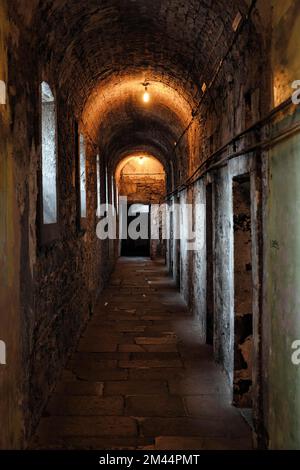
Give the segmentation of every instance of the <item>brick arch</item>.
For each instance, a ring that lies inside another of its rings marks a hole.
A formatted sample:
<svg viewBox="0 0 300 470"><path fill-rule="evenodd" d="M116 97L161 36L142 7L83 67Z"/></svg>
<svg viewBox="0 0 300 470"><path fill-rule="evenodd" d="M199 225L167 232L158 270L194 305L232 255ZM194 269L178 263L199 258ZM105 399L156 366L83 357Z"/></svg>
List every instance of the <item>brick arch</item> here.
<svg viewBox="0 0 300 470"><path fill-rule="evenodd" d="M84 3L77 0L49 0L37 2L38 7L32 18L33 28L41 55L40 59L54 75L60 91L70 104L83 129L108 157L125 147L133 147L137 144L144 144L140 141L142 133L146 145L160 146L168 158L174 158L174 145L185 130L202 94L202 85L209 82L234 36L233 23L238 11L245 16L249 5L243 0L213 0L194 0L183 2L179 0L154 2L150 0L137 1L133 0L90 0ZM138 88L144 79L150 81L155 97L155 106L144 108L140 105ZM190 157L189 141L183 139L180 159L174 162L175 166L186 165ZM239 58L233 55L222 73L227 75L234 74L235 64ZM184 169L181 174L187 174Z"/></svg>
<svg viewBox="0 0 300 470"><path fill-rule="evenodd" d="M216 65L228 46L232 36L232 23L238 11L246 14L247 6L245 0L216 0L212 2L205 0L194 0L183 2L179 0L154 2L150 0L137 1L131 0L111 0L80 2L76 0L50 0L39 2L33 20L36 24L36 30L40 51L49 50L49 56L40 58L51 63L61 87L74 103L78 110L82 110L85 102L99 82L108 77L124 72L128 74L147 71L149 75L155 76L188 98L191 103L201 90L202 82L210 78Z"/></svg>
<svg viewBox="0 0 300 470"><path fill-rule="evenodd" d="M183 90L193 97L201 87L203 79L210 77L222 51L228 46L232 33L232 23L238 11L246 12L246 3L242 0L216 0L212 3L205 0L194 0L183 2L179 0L154 2L150 0L137 1L127 0L104 0L100 3L94 0L84 3L74 0L54 0L40 3L37 19L41 50L45 44L51 51L51 61L57 65L61 85L69 88L77 104L82 107L84 101L99 80L123 71L135 71L146 68L169 81L175 89ZM218 52L213 48L218 41Z"/></svg>

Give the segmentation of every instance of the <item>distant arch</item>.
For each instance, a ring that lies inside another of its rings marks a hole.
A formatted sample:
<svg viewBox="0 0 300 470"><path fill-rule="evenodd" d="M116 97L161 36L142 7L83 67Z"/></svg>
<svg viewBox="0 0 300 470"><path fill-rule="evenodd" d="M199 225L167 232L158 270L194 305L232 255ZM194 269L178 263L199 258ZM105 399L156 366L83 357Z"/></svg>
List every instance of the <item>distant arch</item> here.
<svg viewBox="0 0 300 470"><path fill-rule="evenodd" d="M2 80L0 80L0 103L1 105L5 105L6 103L6 83Z"/></svg>

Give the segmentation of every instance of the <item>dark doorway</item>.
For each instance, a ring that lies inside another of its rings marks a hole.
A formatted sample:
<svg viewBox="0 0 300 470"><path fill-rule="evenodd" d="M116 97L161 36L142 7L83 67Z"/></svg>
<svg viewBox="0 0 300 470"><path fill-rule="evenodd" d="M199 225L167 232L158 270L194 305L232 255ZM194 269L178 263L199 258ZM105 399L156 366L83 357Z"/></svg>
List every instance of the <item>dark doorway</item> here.
<svg viewBox="0 0 300 470"><path fill-rule="evenodd" d="M127 219L127 239L122 240L121 256L132 257L150 257L150 210L149 205L141 204L128 204ZM140 236L136 240L130 236L130 229L138 218L141 223L137 225L137 231L140 232Z"/></svg>
<svg viewBox="0 0 300 470"><path fill-rule="evenodd" d="M207 344L213 345L214 331L214 274L213 265L214 267L213 258L213 192L212 183L209 183L206 187L206 264L207 274L206 297L206 307L207 311L206 320L206 340Z"/></svg>
<svg viewBox="0 0 300 470"><path fill-rule="evenodd" d="M233 203L234 225L234 375L233 392L234 404L242 408L252 408L252 351L253 347L252 304L253 291L252 270L252 242L251 219L251 203L250 180L249 175L245 175L234 179L233 184Z"/></svg>

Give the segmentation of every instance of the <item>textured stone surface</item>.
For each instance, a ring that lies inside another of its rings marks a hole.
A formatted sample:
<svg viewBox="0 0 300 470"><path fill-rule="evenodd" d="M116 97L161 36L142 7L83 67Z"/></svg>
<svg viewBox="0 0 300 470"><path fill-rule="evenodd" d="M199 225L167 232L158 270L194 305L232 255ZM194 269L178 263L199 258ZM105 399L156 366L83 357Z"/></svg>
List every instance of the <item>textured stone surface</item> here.
<svg viewBox="0 0 300 470"><path fill-rule="evenodd" d="M186 449L190 444L193 448L251 448L251 430L236 409L231 406L229 393L225 377L212 359L212 348L203 344L197 329L197 321L189 313L178 292L169 281L166 268L160 260L126 259L119 260L116 270L120 286L131 285L116 297L111 287L115 278L99 300L100 306L105 298L109 305L104 310L96 308L96 312L82 336L93 351L95 344L109 341L110 336L120 352L74 352L62 379L50 401L31 444L32 448L87 449L175 449ZM141 338L137 331L132 334L132 343L128 343L127 325L137 326L145 322L150 330L148 336ZM156 286L162 297L152 295L146 304L141 295L151 279L155 280ZM122 313L126 318L128 313L122 307L131 287L130 300L135 304L134 313L135 319L122 321ZM152 310L152 306L162 313L156 316L150 313L148 320L143 320ZM153 342L158 351L147 350L149 340ZM165 320L164 304L168 304L168 325ZM171 331L172 342L165 341L168 336L167 330ZM184 362L189 360L189 368L185 367ZM118 316L114 318L114 311L118 311ZM82 341L77 347L81 349Z"/></svg>
<svg viewBox="0 0 300 470"><path fill-rule="evenodd" d="M226 450L229 448L232 450L250 450L249 441L246 439L233 439L219 438L207 439L191 437L166 437L162 436L155 439L155 450L185 450Z"/></svg>
<svg viewBox="0 0 300 470"><path fill-rule="evenodd" d="M235 180L233 184L233 204L234 226L234 313L234 330L235 334L234 338L235 342L234 347L234 403L241 408L252 408L252 386L253 364L253 310L252 251L251 216L251 197L250 176Z"/></svg>
<svg viewBox="0 0 300 470"><path fill-rule="evenodd" d="M137 395L133 397L127 397L126 401L126 405L125 414L128 416L160 416L164 417L171 416L181 416L185 415L185 411L181 397L166 396L160 395Z"/></svg>
<svg viewBox="0 0 300 470"><path fill-rule="evenodd" d="M206 273L205 246L193 254L173 238L168 249L168 265L190 309L199 318L189 330L178 323L176 334L186 348L178 347L183 367L141 369L119 370L119 363L102 361L131 361L131 356L120 356L122 344L140 346L146 351L155 352L154 346L177 346L177 342L166 343L165 333L176 328L148 326L137 336L157 339L148 344L136 344L135 326L114 331L110 343L105 340L111 332L111 321L137 319L156 322L185 312L181 301L160 297L164 288L154 276L153 285L136 286L148 263L142 264L132 277L121 280L117 271L104 301L95 308L95 303L113 266L116 252L114 244L96 240L96 153L101 155L101 199L105 202L105 192L112 199L112 187L105 188L105 171L107 166L109 182L118 161L135 151L155 154L165 167L168 192L185 181L215 151L225 146L210 162L225 158L220 169L216 166L195 184L175 195L173 200L205 203L205 185L213 180L213 211L214 311L215 323L213 343L216 358L232 381L234 366L234 317L232 177L250 172L253 222L253 337L254 341L253 398L255 419L264 446L299 448L299 375L290 360L290 344L298 327L299 308L297 199L299 138L295 135L270 150L247 152L253 144L299 120L294 108L281 124L257 126L248 134L227 145L231 138L266 115L273 107L291 95L291 83L299 74L299 0L260 1L225 60L221 61L234 36L232 24L239 10L244 17L250 2L218 0L213 1L195 0L188 1L72 0L2 0L0 7L0 79L6 83L6 104L0 104L0 335L7 345L9 364L0 370L1 389L5 391L0 402L0 447L19 448L25 446L93 309L99 317L94 330L86 333L90 340L82 339L82 352L104 355L98 365L65 372L65 380L89 379L89 384L103 381L146 380L168 381L171 375L185 381L205 358L197 349L197 334L204 342L206 334ZM40 209L41 187L40 183L41 149L39 87L42 80L49 82L57 99L59 228L57 237L45 245ZM87 140L87 221L78 221L78 200L75 187L77 123ZM146 107L141 100L143 80L150 80L151 103ZM202 102L202 83L212 83L216 69L220 72ZM124 446L154 445L138 440L123 442ZM98 333L104 309L107 315L102 337ZM195 227L199 232L199 213L194 210ZM74 383L74 395L85 390ZM146 295L143 301L135 293L136 288ZM236 151L240 157L224 162ZM150 268L146 276L155 275L155 268ZM230 446L225 437L218 445ZM261 227L267 230L263 244ZM85 394L94 393L94 384ZM182 223L174 216L174 226ZM174 297L174 287L168 297Z"/></svg>
<svg viewBox="0 0 300 470"><path fill-rule="evenodd" d="M59 417L55 416L53 417L44 417L39 431L41 438L52 434L55 438L63 436L78 436L83 437L92 436L90 437L105 436L128 437L137 435L137 426L134 419L125 417L112 417L108 416L102 417L93 417L69 416Z"/></svg>
<svg viewBox="0 0 300 470"><path fill-rule="evenodd" d="M103 395L104 384L99 382L87 382L77 380L79 381L67 382L60 382L58 386L56 387L55 392L57 395L68 396L68 395L72 396L99 396Z"/></svg>
<svg viewBox="0 0 300 470"><path fill-rule="evenodd" d="M74 396L66 397L63 401L60 395L51 400L46 409L46 414L57 416L115 416L123 414L124 403L122 397L95 397L86 395L88 396Z"/></svg>

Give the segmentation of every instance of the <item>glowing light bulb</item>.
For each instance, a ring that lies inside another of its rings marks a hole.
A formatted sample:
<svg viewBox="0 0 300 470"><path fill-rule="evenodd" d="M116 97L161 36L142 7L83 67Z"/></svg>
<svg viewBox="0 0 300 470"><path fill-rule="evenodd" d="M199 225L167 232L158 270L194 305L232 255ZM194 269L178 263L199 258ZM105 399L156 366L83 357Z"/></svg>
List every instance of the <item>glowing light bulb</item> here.
<svg viewBox="0 0 300 470"><path fill-rule="evenodd" d="M144 162L144 158L142 157L140 157L139 162L142 166Z"/></svg>
<svg viewBox="0 0 300 470"><path fill-rule="evenodd" d="M146 79L143 84L142 82L143 88L144 86L144 90L143 99L144 103L148 103L150 100L150 95L148 91L148 86L149 88L150 84Z"/></svg>
<svg viewBox="0 0 300 470"><path fill-rule="evenodd" d="M143 94L143 99L145 103L148 103L150 100L150 96L148 92L149 91L145 91L144 96Z"/></svg>

